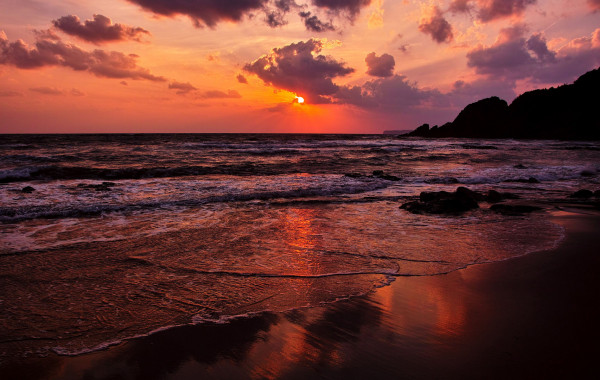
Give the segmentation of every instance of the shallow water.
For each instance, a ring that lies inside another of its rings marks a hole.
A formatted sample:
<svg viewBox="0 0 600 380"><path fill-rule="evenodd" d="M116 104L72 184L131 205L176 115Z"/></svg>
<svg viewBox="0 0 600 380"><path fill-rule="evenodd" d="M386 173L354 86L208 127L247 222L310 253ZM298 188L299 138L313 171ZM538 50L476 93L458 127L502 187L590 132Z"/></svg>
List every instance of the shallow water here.
<svg viewBox="0 0 600 380"><path fill-rule="evenodd" d="M562 237L562 229L548 221L543 212L526 216L503 216L490 212L484 202L481 208L458 217L413 215L397 208L403 201L425 190L452 190L461 185L480 191L492 189L516 193L526 200L544 201L564 198L579 188L597 189L600 178L600 148L599 144L551 141L403 140L382 136L302 135L85 135L81 136L4 136L0 145L0 288L0 352L4 355L43 355L50 351L65 354L81 353L171 326L227 320L235 316L316 306L361 294L386 285L399 276L426 276L450 272L473 264L497 261L554 247ZM370 175L375 169L400 178L397 182ZM29 195L19 190L28 185L36 189ZM111 181L98 191L88 186ZM534 177L539 183L514 182ZM344 173L362 174L350 177Z"/></svg>

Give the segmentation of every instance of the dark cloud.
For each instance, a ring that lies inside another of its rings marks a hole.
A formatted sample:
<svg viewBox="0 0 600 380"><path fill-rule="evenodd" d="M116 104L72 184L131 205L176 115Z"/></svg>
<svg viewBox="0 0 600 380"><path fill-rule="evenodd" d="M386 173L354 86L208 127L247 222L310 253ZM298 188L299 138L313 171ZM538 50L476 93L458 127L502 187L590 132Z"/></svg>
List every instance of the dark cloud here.
<svg viewBox="0 0 600 380"><path fill-rule="evenodd" d="M312 0L312 4L317 7L326 9L331 12L336 13L344 13L348 15L353 20L360 12L362 8L370 5L371 0Z"/></svg>
<svg viewBox="0 0 600 380"><path fill-rule="evenodd" d="M438 7L434 7L433 12L429 18L421 20L419 27L420 31L431 36L436 43L451 42L453 39L453 34L452 27L446 19L441 11Z"/></svg>
<svg viewBox="0 0 600 380"><path fill-rule="evenodd" d="M38 39L33 47L29 47L26 43L21 40L10 42L0 33L0 64L15 66L22 69L32 69L50 66L59 66L68 67L77 71L87 71L99 77L118 78L128 78L137 80L166 81L163 77L155 76L147 69L139 67L136 62L137 56L132 54L128 55L120 52L99 50L86 51L72 44L46 39Z"/></svg>
<svg viewBox="0 0 600 380"><path fill-rule="evenodd" d="M245 16L255 11L266 9L269 0L128 0L128 1L139 5L143 8L156 14L167 16L174 16L179 14L189 16L193 21L197 27L207 26L212 28L222 21L226 21L239 22ZM278 2L282 5L290 2Z"/></svg>
<svg viewBox="0 0 600 380"><path fill-rule="evenodd" d="M503 29L494 45L488 47L480 46L467 53L468 65L475 69L477 73L485 75L489 78L512 80L525 79L533 82L551 84L572 82L579 75L600 65L600 29L596 30L590 37L584 37L573 40L557 51L551 51L547 46L545 38L540 34L534 34L527 39L523 27Z"/></svg>
<svg viewBox="0 0 600 380"><path fill-rule="evenodd" d="M46 95L65 95L62 91L55 88L47 87L36 87L34 88L29 88L30 91L35 92Z"/></svg>
<svg viewBox="0 0 600 380"><path fill-rule="evenodd" d="M315 39L311 39L273 49L270 54L263 56L251 63L245 65L244 70L249 73L255 74L267 84L279 89L284 89L295 93L303 97L310 103L325 103L329 102L328 96L335 94L339 88L332 80L337 77L343 77L355 71L342 63L331 57L319 54L323 47L323 41Z"/></svg>
<svg viewBox="0 0 600 380"><path fill-rule="evenodd" d="M324 22L319 19L316 15L311 15L311 12L305 11L307 12L300 12L299 15L302 19L305 25L306 29L313 32L317 32L334 31L335 29L334 25L330 22Z"/></svg>
<svg viewBox="0 0 600 380"><path fill-rule="evenodd" d="M68 34L79 38L83 40L97 44L105 42L109 42L131 40L140 42L142 37L151 33L140 27L133 27L120 24L113 24L109 18L98 14L93 16L93 20L87 20L82 23L78 17L74 15L68 15L52 21L54 27Z"/></svg>
<svg viewBox="0 0 600 380"><path fill-rule="evenodd" d="M267 25L273 28L282 26L287 24L287 20L285 18L286 14L290 12L293 9L301 7L293 0L277 0L273 2L273 3L271 8L265 8L265 12L266 16L265 21Z"/></svg>
<svg viewBox="0 0 600 380"><path fill-rule="evenodd" d="M528 5L536 4L537 0L477 0L479 7L478 18L485 22L522 14Z"/></svg>
<svg viewBox="0 0 600 380"><path fill-rule="evenodd" d="M240 74L239 73L236 77L236 79L237 79L239 83L246 84L248 83L247 79L244 75Z"/></svg>
<svg viewBox="0 0 600 380"><path fill-rule="evenodd" d="M600 11L600 0L587 0L588 5L595 11Z"/></svg>
<svg viewBox="0 0 600 380"><path fill-rule="evenodd" d="M198 89L191 84L189 82L185 83L174 81L170 83L169 82L168 88L171 89L177 90L176 94L181 95L186 94L190 92L191 91L197 90Z"/></svg>
<svg viewBox="0 0 600 380"><path fill-rule="evenodd" d="M212 91L207 91L201 94L199 98L208 99L221 99L236 98L240 98L242 97L237 90L229 90L226 92L218 90L210 90Z"/></svg>
<svg viewBox="0 0 600 380"><path fill-rule="evenodd" d="M81 96L85 96L85 94L79 90L77 89L72 89L70 93L71 93L71 95L80 97Z"/></svg>
<svg viewBox="0 0 600 380"><path fill-rule="evenodd" d="M367 73L372 76L381 77L389 77L393 75L393 71L395 66L395 62L394 57L388 54L383 54L379 57L376 56L375 51L367 55L365 59L368 68Z"/></svg>
<svg viewBox="0 0 600 380"><path fill-rule="evenodd" d="M126 81L123 81L119 82L121 85L128 86L128 83Z"/></svg>

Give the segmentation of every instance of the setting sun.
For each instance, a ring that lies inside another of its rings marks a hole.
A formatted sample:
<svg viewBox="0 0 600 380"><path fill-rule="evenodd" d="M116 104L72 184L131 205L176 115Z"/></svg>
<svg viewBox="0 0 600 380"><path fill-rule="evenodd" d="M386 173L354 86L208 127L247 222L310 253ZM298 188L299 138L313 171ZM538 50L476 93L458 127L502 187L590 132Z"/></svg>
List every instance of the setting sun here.
<svg viewBox="0 0 600 380"><path fill-rule="evenodd" d="M299 96L297 96L296 99L299 104L303 104L304 102L304 98Z"/></svg>

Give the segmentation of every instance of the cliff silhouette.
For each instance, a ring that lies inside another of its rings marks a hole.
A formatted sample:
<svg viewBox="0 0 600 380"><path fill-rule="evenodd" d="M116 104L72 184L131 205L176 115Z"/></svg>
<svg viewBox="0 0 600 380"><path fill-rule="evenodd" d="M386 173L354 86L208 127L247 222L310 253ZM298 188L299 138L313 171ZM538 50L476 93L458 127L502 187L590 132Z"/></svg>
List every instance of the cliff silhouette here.
<svg viewBox="0 0 600 380"><path fill-rule="evenodd" d="M430 128L428 123L403 136L411 136L433 138L449 137L466 138L499 138L532 139L589 140L600 140L600 68L582 74L573 84L562 85L556 88L542 89L526 92L517 97L509 106L506 101L496 97L490 97L468 105L459 114L454 121Z"/></svg>

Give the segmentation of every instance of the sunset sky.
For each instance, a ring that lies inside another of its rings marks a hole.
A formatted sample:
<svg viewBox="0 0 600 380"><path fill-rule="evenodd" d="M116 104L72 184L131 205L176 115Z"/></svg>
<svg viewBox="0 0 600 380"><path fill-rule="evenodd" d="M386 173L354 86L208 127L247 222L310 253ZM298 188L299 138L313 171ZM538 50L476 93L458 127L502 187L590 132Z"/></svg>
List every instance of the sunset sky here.
<svg viewBox="0 0 600 380"><path fill-rule="evenodd" d="M434 1L397 0L107 0L0 0L0 132L6 133L173 132L289 132L381 133L385 129L413 129L423 123L437 124L452 120L465 105L485 97L497 95L510 102L516 95L527 90L570 83L580 75L600 65L600 0L456 0ZM296 96L305 98L304 104L297 103Z"/></svg>

